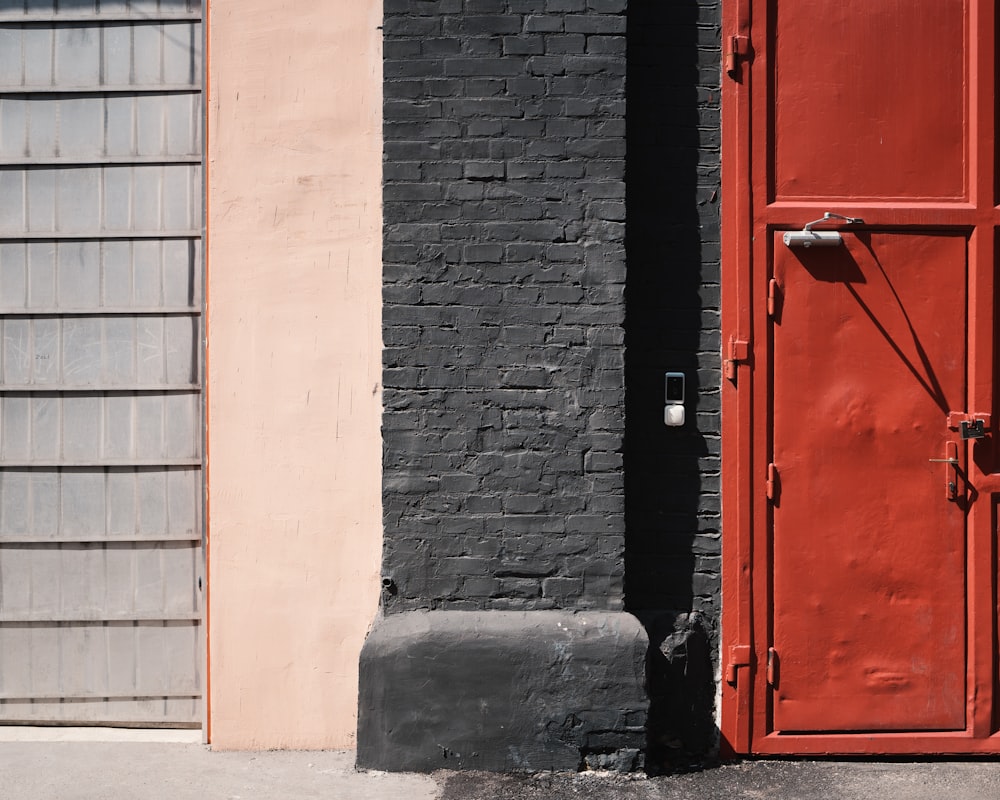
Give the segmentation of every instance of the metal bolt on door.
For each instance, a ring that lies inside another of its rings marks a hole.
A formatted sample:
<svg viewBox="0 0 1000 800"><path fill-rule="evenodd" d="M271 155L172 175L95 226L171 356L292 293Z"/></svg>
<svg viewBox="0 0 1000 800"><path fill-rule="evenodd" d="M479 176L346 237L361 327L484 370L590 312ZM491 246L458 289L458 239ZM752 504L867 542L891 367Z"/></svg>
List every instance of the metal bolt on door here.
<svg viewBox="0 0 1000 800"><path fill-rule="evenodd" d="M197 0L22 0L0 3L0 724L91 724L198 727L202 718L202 511L201 330L202 282L201 6Z"/></svg>

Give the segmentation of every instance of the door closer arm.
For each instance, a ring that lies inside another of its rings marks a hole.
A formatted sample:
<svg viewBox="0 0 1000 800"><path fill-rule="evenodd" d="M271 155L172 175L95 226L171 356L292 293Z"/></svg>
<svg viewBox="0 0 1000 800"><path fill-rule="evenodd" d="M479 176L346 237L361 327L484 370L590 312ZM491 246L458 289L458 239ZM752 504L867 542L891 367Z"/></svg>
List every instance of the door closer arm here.
<svg viewBox="0 0 1000 800"><path fill-rule="evenodd" d="M864 224L864 220L859 217L850 217L826 211L822 217L806 224L801 231L791 231L784 233L782 238L785 245L789 247L838 246L842 244L842 237L839 231L813 231L813 225L832 220L839 220L851 225Z"/></svg>

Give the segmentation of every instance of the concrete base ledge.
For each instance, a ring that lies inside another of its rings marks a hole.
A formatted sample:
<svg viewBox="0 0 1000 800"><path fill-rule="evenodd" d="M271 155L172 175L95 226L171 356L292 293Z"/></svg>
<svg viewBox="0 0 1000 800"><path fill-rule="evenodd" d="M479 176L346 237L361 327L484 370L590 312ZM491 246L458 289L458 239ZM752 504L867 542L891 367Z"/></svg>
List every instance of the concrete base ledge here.
<svg viewBox="0 0 1000 800"><path fill-rule="evenodd" d="M631 770L643 767L647 699L643 680L648 638L638 620L625 612L508 611L417 611L379 618L361 653L357 766L388 771L427 772L442 768L499 771L574 770L588 768Z"/></svg>

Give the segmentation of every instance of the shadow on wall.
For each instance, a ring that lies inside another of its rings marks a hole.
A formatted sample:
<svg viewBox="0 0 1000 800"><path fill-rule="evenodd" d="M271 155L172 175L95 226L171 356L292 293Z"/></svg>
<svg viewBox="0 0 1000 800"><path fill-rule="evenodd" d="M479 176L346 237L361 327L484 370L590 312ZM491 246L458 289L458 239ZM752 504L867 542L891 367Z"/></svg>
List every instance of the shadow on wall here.
<svg viewBox="0 0 1000 800"><path fill-rule="evenodd" d="M719 397L719 26L717 1L673 0L663 3L631 2L628 13L627 138L626 432L625 441L626 531L625 606L644 623L650 638L648 685L651 703L648 727L648 766L653 772L690 766L716 750L714 661L717 650L720 591ZM686 425L669 429L663 422L664 375L668 370L686 373Z"/></svg>

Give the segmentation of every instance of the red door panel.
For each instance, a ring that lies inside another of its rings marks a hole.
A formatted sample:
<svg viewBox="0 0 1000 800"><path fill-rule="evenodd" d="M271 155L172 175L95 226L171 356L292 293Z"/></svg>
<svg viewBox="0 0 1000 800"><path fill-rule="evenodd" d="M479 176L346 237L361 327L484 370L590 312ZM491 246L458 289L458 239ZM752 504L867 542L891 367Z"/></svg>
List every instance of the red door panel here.
<svg viewBox="0 0 1000 800"><path fill-rule="evenodd" d="M862 4L838 0L780 0L774 4L774 184L771 195L779 199L960 199L967 196L966 137L968 76L967 7L965 0L875 0Z"/></svg>
<svg viewBox="0 0 1000 800"><path fill-rule="evenodd" d="M844 234L844 247L788 249L774 234L774 271L781 297L773 326L773 460L778 473L773 508L773 641L775 649L773 727L778 731L951 730L965 727L966 558L964 484L950 501L946 483L958 480L956 468L940 461L958 434L948 430L948 411L966 407L966 238L955 234L880 232Z"/></svg>
<svg viewBox="0 0 1000 800"><path fill-rule="evenodd" d="M998 0L734 0L723 4L723 267L722 494L723 564L721 728L724 748L747 754L875 754L1000 753L1000 649L997 510L1000 505L1000 407L996 403L1000 229ZM787 247L781 234L807 227L843 237L831 246ZM983 425L971 440L962 439L961 420Z"/></svg>

